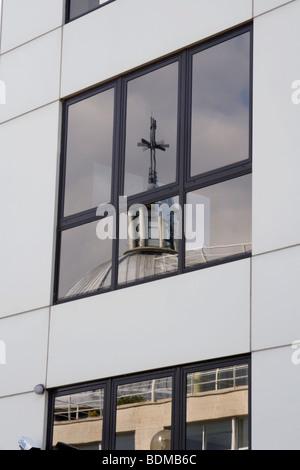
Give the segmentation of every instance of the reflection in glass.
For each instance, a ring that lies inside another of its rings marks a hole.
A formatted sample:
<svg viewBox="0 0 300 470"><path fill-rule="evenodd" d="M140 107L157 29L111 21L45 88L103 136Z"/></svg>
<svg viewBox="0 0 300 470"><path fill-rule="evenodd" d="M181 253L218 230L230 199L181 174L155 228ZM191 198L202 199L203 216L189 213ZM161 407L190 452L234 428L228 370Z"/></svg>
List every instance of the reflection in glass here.
<svg viewBox="0 0 300 470"><path fill-rule="evenodd" d="M60 267L59 298L71 297L103 289L110 287L111 277L112 239L100 240L97 235L97 222L92 223L76 227L62 232L61 244Z"/></svg>
<svg viewBox="0 0 300 470"><path fill-rule="evenodd" d="M54 412L53 441L53 449L59 441L83 450L100 450L102 446L103 412L104 394L103 388L98 390L90 391L56 397L55 401Z"/></svg>
<svg viewBox="0 0 300 470"><path fill-rule="evenodd" d="M194 372L187 375L186 402L186 450L224 450L248 448L248 366L244 364L230 367L205 371Z"/></svg>
<svg viewBox="0 0 300 470"><path fill-rule="evenodd" d="M65 193L64 212L65 216L96 207L101 203L110 202L111 196L111 182L113 127L114 89L110 89L69 106L68 111L68 126Z"/></svg>
<svg viewBox="0 0 300 470"><path fill-rule="evenodd" d="M203 424L199 423L187 423L186 428L186 450L203 450L203 431L204 429Z"/></svg>
<svg viewBox="0 0 300 470"><path fill-rule="evenodd" d="M129 432L125 433L120 433L116 434L116 439L115 446L116 450L120 449L133 450L135 449L135 432Z"/></svg>
<svg viewBox="0 0 300 470"><path fill-rule="evenodd" d="M190 267L195 265L204 264L214 261L251 253L251 184L252 178L250 174L242 177L237 178L191 192L187 194L185 237L186 235L186 266Z"/></svg>
<svg viewBox="0 0 300 470"><path fill-rule="evenodd" d="M221 389L229 388L233 386L234 376L234 369L230 368L228 369L224 369L219 371L218 377L219 381L218 388Z"/></svg>
<svg viewBox="0 0 300 470"><path fill-rule="evenodd" d="M223 420L225 421L212 422L205 424L205 450L226 450L231 449L232 433L232 424L231 420Z"/></svg>
<svg viewBox="0 0 300 470"><path fill-rule="evenodd" d="M250 34L246 33L195 54L193 58L192 122L191 155L191 175L201 174L249 158L249 88L250 46Z"/></svg>
<svg viewBox="0 0 300 470"><path fill-rule="evenodd" d="M236 386L243 386L248 385L248 366L243 366L245 367L241 367L235 368L235 374L234 378Z"/></svg>
<svg viewBox="0 0 300 470"><path fill-rule="evenodd" d="M109 1L110 0L70 0L70 16L69 14L70 19L73 19L90 11Z"/></svg>
<svg viewBox="0 0 300 470"><path fill-rule="evenodd" d="M171 425L172 397L172 377L167 377L127 384L118 386L117 391L117 410L116 433L116 450L151 450L151 442L161 442L164 447L170 449L171 441L171 433L170 429ZM165 436L160 440L157 434L165 430L168 432L169 440Z"/></svg>
<svg viewBox="0 0 300 470"><path fill-rule="evenodd" d="M180 235L181 217L181 211L179 207L179 198L175 197L167 200L157 202L147 205L139 204L135 204L129 207L128 211L121 214L120 221L120 228L119 247L118 282L122 284L144 279L153 278L156 276L176 271L178 268L178 239Z"/></svg>
<svg viewBox="0 0 300 470"><path fill-rule="evenodd" d="M128 82L127 95L126 145L125 164L125 179L124 194L128 196L145 191L149 188L149 171L151 167L151 146L141 145L146 142L151 143L151 133L155 132L155 141L160 148L154 149L157 162L157 180L156 187L176 181L177 126L178 80L178 63L176 62ZM153 119L156 123L153 129ZM154 186L150 183L150 188Z"/></svg>
<svg viewBox="0 0 300 470"><path fill-rule="evenodd" d="M244 419L240 419L237 421L238 429L238 448L241 449L247 449L248 447L248 418L242 418Z"/></svg>

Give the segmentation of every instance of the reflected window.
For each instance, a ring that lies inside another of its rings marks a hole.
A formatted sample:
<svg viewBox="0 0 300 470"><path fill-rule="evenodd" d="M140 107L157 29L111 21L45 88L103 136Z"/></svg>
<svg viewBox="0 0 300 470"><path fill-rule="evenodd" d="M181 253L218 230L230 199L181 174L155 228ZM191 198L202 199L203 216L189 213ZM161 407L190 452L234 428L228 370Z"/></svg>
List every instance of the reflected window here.
<svg viewBox="0 0 300 470"><path fill-rule="evenodd" d="M54 303L136 284L251 256L252 249L251 230L252 171L251 140L251 54L252 26L244 26L236 30L195 46L166 59L121 76L112 81L65 101L57 233L57 249Z"/></svg>
<svg viewBox="0 0 300 470"><path fill-rule="evenodd" d="M230 420L223 420L225 421L207 423L205 426L205 431L204 439L205 445L204 450L227 450L231 449L232 437L232 424Z"/></svg>
<svg viewBox="0 0 300 470"><path fill-rule="evenodd" d="M184 449L189 450L233 450L249 448L248 397L248 375L249 359L245 356L234 361L224 360L221 364L217 362L210 363L209 368L205 368L205 364L180 366L157 372L153 371L125 377L114 377L97 383L81 385L50 391L51 420L49 424L48 441L47 447L58 451L62 443L83 450L142 450L159 451Z"/></svg>
<svg viewBox="0 0 300 470"><path fill-rule="evenodd" d="M104 391L103 388L98 390L94 390L66 395L56 397L54 405L53 439L51 447L55 450L59 443L63 443L81 450L100 450L102 447L103 421Z"/></svg>
<svg viewBox="0 0 300 470"><path fill-rule="evenodd" d="M236 422L237 426L237 432L235 432L236 444L238 449L241 450L247 450L249 447L249 442L248 433L249 427L248 418L246 417L247 418L242 418L237 420Z"/></svg>
<svg viewBox="0 0 300 470"><path fill-rule="evenodd" d="M109 2L114 1L112 0L69 0L69 12L68 19L70 20L74 19L100 7L101 6Z"/></svg>
<svg viewBox="0 0 300 470"><path fill-rule="evenodd" d="M232 419L222 420L214 422L198 423L187 424L186 433L186 450L248 450L248 418L243 418L239 419L233 418Z"/></svg>
<svg viewBox="0 0 300 470"><path fill-rule="evenodd" d="M157 445L162 450L171 450L171 433L170 429L171 425L172 409L172 377L165 377L146 381L126 384L121 385L117 387L117 405L116 428L116 450L157 450Z"/></svg>
<svg viewBox="0 0 300 470"><path fill-rule="evenodd" d="M230 367L205 371L194 372L187 375L186 402L186 450L227 450L246 449L249 447L248 438L248 364L243 364Z"/></svg>
<svg viewBox="0 0 300 470"><path fill-rule="evenodd" d="M133 431L134 432L117 433L116 436L116 441L115 450L135 450L135 432Z"/></svg>

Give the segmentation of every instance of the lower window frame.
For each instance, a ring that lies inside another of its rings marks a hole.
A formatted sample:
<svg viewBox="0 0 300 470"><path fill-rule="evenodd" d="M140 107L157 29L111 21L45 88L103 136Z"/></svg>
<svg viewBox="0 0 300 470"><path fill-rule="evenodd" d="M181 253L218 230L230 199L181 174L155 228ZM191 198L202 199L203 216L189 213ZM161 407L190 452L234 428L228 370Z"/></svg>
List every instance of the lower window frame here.
<svg viewBox="0 0 300 470"><path fill-rule="evenodd" d="M48 410L46 444L46 450L53 450L54 405L56 397L89 391L103 389L104 393L103 422L103 431L101 451L115 451L115 445L117 410L117 406L115 406L118 386L132 383L161 378L172 377L172 400L171 423L171 451L178 451L185 450L186 446L186 393L187 375L196 372L201 372L210 371L214 369L232 367L238 365L248 365L248 450L251 450L251 358L250 354L246 354L188 364L178 365L173 367L141 372L134 374L96 380L91 382L81 383L50 389L48 389Z"/></svg>

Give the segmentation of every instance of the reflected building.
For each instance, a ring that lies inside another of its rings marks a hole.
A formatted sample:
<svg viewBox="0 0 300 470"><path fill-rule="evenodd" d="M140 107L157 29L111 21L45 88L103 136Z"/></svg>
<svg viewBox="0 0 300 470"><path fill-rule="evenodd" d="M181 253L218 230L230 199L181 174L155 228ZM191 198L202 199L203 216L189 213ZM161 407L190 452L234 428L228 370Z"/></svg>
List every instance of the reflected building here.
<svg viewBox="0 0 300 470"><path fill-rule="evenodd" d="M186 450L246 450L248 446L248 365L242 364L233 367L189 373L186 377L186 405L185 446ZM115 449L120 450L171 450L171 432L173 389L172 377L164 377L146 381L121 385L117 387L116 402L114 406L116 424ZM83 450L102 450L104 393L100 390L58 397L55 399L53 442L54 450L60 441Z"/></svg>
<svg viewBox="0 0 300 470"><path fill-rule="evenodd" d="M186 373L185 378L185 449L190 450L223 450L248 448L248 364L243 364L224 368ZM179 204L179 197L171 197L152 204L134 204L125 211L128 240L119 240L118 285L124 285L137 281L154 279L161 275L175 273L178 268L179 243L182 238L183 224L183 212ZM112 406L114 426L114 450L170 450L172 446L172 417L174 413L174 376L119 385L115 387L115 402ZM194 239L185 238L185 267L204 265L239 255L249 255L251 251L251 242L215 246L209 245L216 231L214 224L214 209L227 204L231 191L238 192L238 186L251 188L250 177L244 177L243 184L233 181L220 183L218 191L209 187L187 194L186 202L191 206L185 209L185 232L189 221L194 222L189 229L194 233ZM52 443L54 450L62 442L83 450L101 450L103 445L102 438L105 426L104 389L57 397L54 403L53 439ZM71 298L93 292L109 289L112 277L112 261L108 260L86 273L68 292L66 296ZM159 188L156 155L157 150L165 152L169 146L162 141L156 142L157 122L151 115L149 140L142 138L138 146L150 152L150 166L148 174L148 190ZM202 217L197 220L199 205ZM158 308L153 298L153 308Z"/></svg>

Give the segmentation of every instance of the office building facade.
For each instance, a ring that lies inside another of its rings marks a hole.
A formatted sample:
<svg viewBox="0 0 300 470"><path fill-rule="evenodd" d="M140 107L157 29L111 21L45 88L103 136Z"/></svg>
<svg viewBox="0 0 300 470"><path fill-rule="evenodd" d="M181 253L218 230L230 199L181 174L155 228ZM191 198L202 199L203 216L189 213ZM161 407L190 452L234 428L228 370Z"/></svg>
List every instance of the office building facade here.
<svg viewBox="0 0 300 470"><path fill-rule="evenodd" d="M0 363L0 450L17 449L20 436L30 437L41 449L58 449L62 443L81 449L106 450L182 450L299 449L300 333L299 307L300 255L300 158L300 100L299 31L300 0L105 0L2 0L0 74L0 206L2 218L1 242Z"/></svg>

